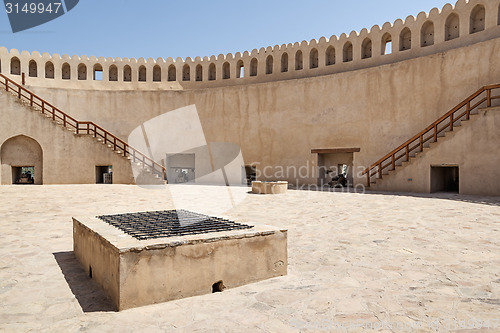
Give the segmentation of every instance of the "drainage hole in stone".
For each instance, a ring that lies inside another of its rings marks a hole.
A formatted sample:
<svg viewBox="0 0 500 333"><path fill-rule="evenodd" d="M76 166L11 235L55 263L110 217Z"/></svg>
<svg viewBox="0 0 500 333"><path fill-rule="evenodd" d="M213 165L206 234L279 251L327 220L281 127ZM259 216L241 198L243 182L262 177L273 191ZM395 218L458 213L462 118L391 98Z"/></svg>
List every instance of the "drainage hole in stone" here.
<svg viewBox="0 0 500 333"><path fill-rule="evenodd" d="M223 283L223 281L218 281L212 285L212 293L221 292L226 288Z"/></svg>

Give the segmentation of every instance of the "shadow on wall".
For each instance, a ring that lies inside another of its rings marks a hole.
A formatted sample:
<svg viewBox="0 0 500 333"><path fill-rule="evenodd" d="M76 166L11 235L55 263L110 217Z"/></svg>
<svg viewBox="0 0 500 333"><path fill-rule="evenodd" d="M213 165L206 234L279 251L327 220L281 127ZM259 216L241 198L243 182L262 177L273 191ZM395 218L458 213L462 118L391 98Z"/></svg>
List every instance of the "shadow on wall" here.
<svg viewBox="0 0 500 333"><path fill-rule="evenodd" d="M73 251L68 251L66 252L61 252L53 253L54 257L62 272L72 292L76 298L84 312L104 312L116 311L116 310L111 301L89 277L80 265Z"/></svg>

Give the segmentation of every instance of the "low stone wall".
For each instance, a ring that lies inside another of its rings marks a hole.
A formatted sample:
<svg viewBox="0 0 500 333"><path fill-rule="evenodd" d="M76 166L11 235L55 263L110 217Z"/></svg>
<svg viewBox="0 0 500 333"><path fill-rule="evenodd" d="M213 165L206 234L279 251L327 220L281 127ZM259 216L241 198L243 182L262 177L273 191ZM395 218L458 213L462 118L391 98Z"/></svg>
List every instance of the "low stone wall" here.
<svg viewBox="0 0 500 333"><path fill-rule="evenodd" d="M96 218L73 218L73 238L75 255L87 273L111 299L118 310L130 308L198 295L210 293L217 289L231 288L258 281L287 274L287 230L266 226L255 226L251 229L193 235L180 237L161 238L150 240L138 240L116 228Z"/></svg>
<svg viewBox="0 0 500 333"><path fill-rule="evenodd" d="M288 182L284 181L253 181L252 184L252 193L259 194L281 194L286 192L288 188Z"/></svg>

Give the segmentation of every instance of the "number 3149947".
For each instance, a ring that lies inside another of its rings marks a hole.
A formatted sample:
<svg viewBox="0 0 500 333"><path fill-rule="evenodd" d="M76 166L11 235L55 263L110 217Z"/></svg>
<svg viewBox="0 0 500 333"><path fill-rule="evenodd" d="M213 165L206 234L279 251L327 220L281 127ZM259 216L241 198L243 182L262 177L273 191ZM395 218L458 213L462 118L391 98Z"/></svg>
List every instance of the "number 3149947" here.
<svg viewBox="0 0 500 333"><path fill-rule="evenodd" d="M19 13L32 14L53 13L57 14L61 9L62 3L60 2L49 3L46 5L43 3L37 3L31 2L33 3L26 3L22 4L16 3L6 3L5 5L7 14L12 14L10 13L19 14Z"/></svg>

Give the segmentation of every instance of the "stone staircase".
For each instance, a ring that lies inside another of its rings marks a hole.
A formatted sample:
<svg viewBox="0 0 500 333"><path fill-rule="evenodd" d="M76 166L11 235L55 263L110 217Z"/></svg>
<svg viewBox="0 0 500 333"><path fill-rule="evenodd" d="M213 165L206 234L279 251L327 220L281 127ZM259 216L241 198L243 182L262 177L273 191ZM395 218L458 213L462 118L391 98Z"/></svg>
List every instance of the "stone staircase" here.
<svg viewBox="0 0 500 333"><path fill-rule="evenodd" d="M500 100L500 84L496 84L482 87L478 90L423 130L364 170L362 174L366 176L366 186L369 187L385 176L389 176L397 172L399 168L405 167L412 162L412 160L421 155L438 144L438 139L451 135L479 113L479 109L492 107L492 105L496 100ZM497 95L492 95L494 91Z"/></svg>
<svg viewBox="0 0 500 333"><path fill-rule="evenodd" d="M98 144L104 145L115 153L131 163L133 171L135 176L136 184L141 185L164 185L166 178L166 168L156 162L100 126L92 122L86 121L78 121L69 115L20 85L4 75L0 73L0 88L2 87L13 96L17 98L20 103L33 112L36 112L57 126L72 133L76 136L87 137L94 140Z"/></svg>

